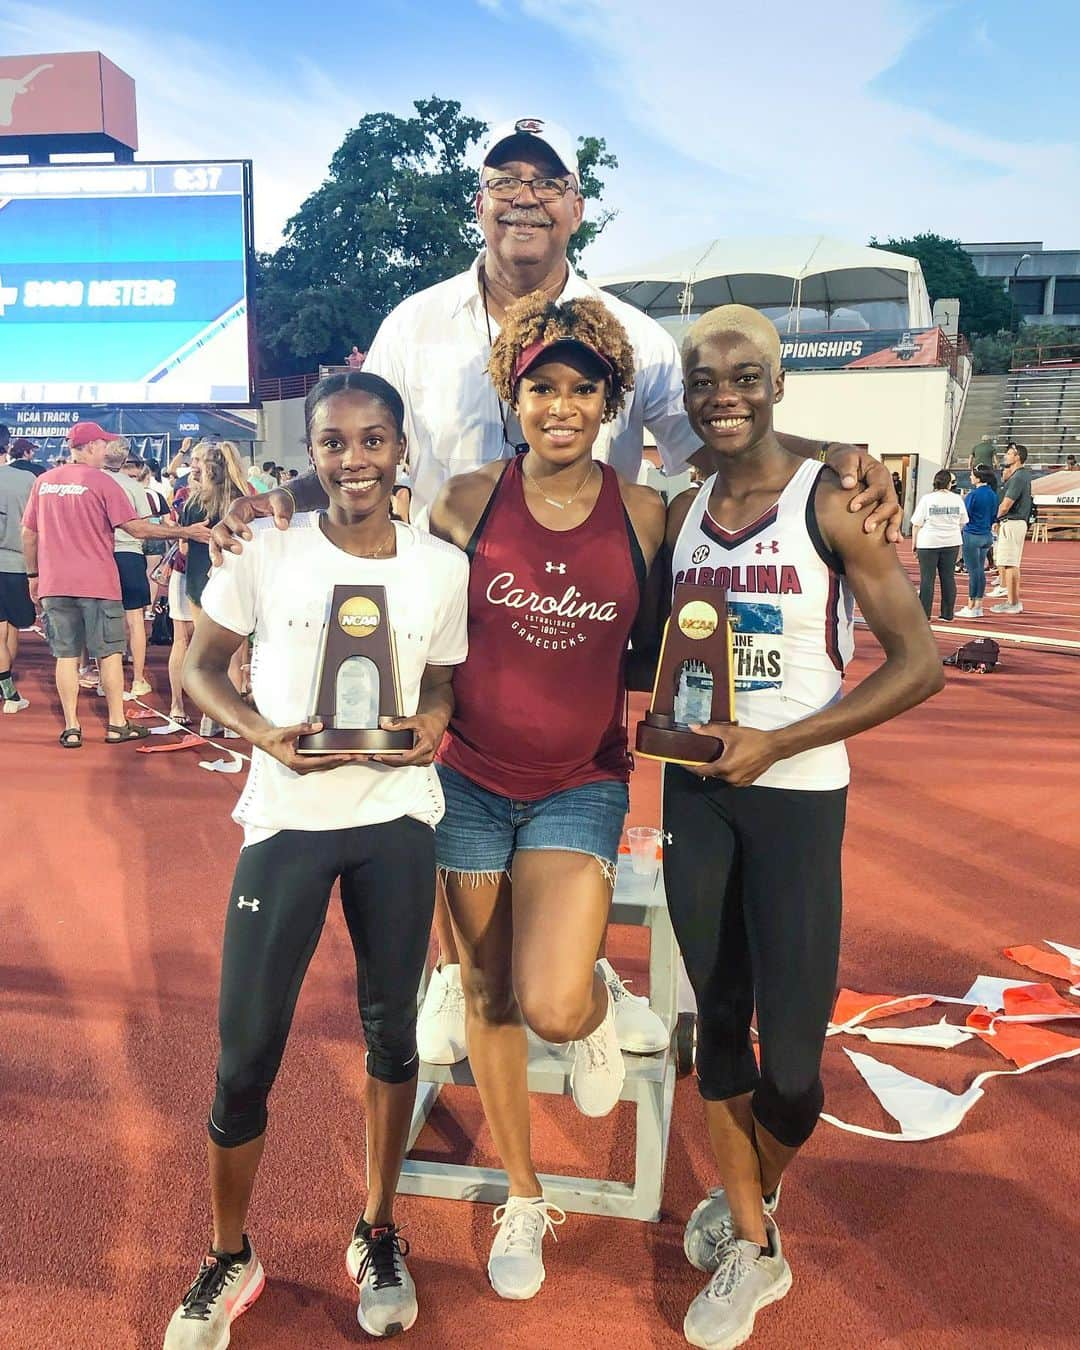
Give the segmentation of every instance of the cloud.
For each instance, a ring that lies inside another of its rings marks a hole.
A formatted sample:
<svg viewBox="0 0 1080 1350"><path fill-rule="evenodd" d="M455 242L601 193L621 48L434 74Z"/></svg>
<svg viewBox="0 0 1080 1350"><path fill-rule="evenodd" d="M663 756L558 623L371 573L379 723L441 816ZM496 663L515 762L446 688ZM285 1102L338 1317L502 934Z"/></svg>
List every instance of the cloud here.
<svg viewBox="0 0 1080 1350"><path fill-rule="evenodd" d="M1038 238L1046 231L1076 231L1080 156L1074 143L1014 141L968 131L935 114L879 92L875 85L921 35L935 11L912 0L868 0L858 5L807 6L800 0L778 0L743 23L713 0L685 0L675 8L646 0L521 0L521 9L534 21L556 26L580 51L579 80L600 82L615 126L620 116L654 147L653 161L662 167L636 183L623 178L638 154L625 155L608 197L623 208L621 218L590 254L589 263L640 260L720 234L825 232L856 240L929 229L969 238ZM633 257L623 250L640 240L647 250ZM613 132L608 141L618 153L620 137ZM677 230L669 228L668 213L677 216Z"/></svg>
<svg viewBox="0 0 1080 1350"><path fill-rule="evenodd" d="M142 27L113 25L34 4L14 3L0 7L0 50L36 52L53 51L62 32L64 50L101 50L136 79L141 159L251 158L254 162L256 243L261 247L275 246L285 222L323 178L330 159L346 132L367 110L350 90L301 57L272 74L241 53L149 23Z"/></svg>

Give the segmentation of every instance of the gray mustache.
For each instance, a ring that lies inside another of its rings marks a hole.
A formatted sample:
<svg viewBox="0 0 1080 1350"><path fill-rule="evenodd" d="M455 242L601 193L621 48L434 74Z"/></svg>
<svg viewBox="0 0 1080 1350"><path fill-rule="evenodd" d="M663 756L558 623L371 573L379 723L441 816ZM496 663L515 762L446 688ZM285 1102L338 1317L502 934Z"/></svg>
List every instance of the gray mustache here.
<svg viewBox="0 0 1080 1350"><path fill-rule="evenodd" d="M550 225L550 221L544 212L525 208L512 210L500 216L500 223L511 224L524 224L540 226Z"/></svg>

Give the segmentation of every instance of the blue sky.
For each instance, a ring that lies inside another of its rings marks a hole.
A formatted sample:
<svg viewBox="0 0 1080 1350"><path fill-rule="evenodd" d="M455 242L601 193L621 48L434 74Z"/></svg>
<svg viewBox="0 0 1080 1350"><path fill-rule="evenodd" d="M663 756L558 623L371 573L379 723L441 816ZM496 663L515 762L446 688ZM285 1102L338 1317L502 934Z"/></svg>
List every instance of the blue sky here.
<svg viewBox="0 0 1080 1350"><path fill-rule="evenodd" d="M257 240L273 246L285 220L317 184L346 130L368 111L409 112L412 100L436 92L488 122L526 115L551 117L577 132L603 135L621 162L604 199L620 215L586 255L584 264L595 278L717 236L822 232L857 241L927 229L969 240L1042 239L1049 246L1080 248L1080 83L1076 75L1080 12L1078 0L828 0L735 5L713 0L370 0L319 7L277 0L192 1L184 6L139 0L88 3L33 4L0 0L0 53L101 49L137 80L142 158L250 157L255 163Z"/></svg>

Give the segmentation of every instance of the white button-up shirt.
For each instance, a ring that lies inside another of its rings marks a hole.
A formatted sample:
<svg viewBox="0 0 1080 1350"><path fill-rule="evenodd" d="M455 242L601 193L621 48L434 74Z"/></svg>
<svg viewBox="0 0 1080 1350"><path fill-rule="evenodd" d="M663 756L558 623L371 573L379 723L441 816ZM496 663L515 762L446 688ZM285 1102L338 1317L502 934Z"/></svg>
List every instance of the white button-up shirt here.
<svg viewBox="0 0 1080 1350"><path fill-rule="evenodd" d="M382 322L366 357L364 369L388 380L403 396L413 498L411 519L425 525L430 507L447 478L512 455L523 438L516 416L499 400L487 369L492 339L500 329L485 313L478 280L482 254L468 271L407 298ZM560 301L589 296L601 300L623 324L635 352L635 385L615 420L603 424L594 447L594 457L610 464L629 481L635 482L641 465L645 428L652 433L667 472L679 472L701 443L689 426L682 402L683 383L680 356L673 338L648 315L595 287L570 268Z"/></svg>

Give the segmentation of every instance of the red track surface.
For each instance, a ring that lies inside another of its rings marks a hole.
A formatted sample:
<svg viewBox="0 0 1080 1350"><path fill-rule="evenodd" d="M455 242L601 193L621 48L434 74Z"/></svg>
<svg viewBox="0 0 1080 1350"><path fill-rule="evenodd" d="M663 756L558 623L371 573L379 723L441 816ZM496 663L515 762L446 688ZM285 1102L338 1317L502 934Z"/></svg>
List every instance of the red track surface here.
<svg viewBox="0 0 1080 1350"><path fill-rule="evenodd" d="M971 634L988 634L1000 641L1014 636L1052 648L1080 653L1080 541L1057 541L1035 544L1029 540L1025 546L1021 574L1021 596L1025 609L1023 614L1015 616L993 614L989 606L1002 602L997 598L989 598L984 602L984 620L956 620L953 624L933 623L940 634L959 632L958 645ZM918 587L919 571L917 561L909 542L900 545L902 559L914 584ZM966 605L968 596L966 575L957 575L957 607ZM934 613L939 611L940 594L936 591Z"/></svg>
<svg viewBox="0 0 1080 1350"><path fill-rule="evenodd" d="M33 708L0 721L5 837L0 1053L4 1142L0 1181L6 1236L0 1270L0 1344L13 1350L132 1350L155 1346L208 1237L203 1125L212 1084L219 938L239 834L226 818L241 780L204 774L193 751L151 756L100 744L100 701L86 697L86 748L62 752L46 654L38 638L25 638L22 687ZM983 1350L1077 1344L1080 1154L1077 1144L1078 1067L1075 1061L993 1083L956 1134L927 1144L878 1143L821 1126L789 1178L779 1219L796 1283L786 1301L760 1315L754 1345L821 1350L872 1346ZM936 701L852 745L855 776L846 847L847 914L841 981L857 990L963 993L976 973L1022 974L999 954L1002 946L1048 938L1080 944L1079 663L1074 656L1009 649L1002 670L986 678L950 672L948 688ZM679 1086L661 1225L572 1216L547 1252L548 1284L532 1303L505 1304L493 1296L484 1274L492 1211L486 1206L406 1198L401 1203L422 1310L408 1345L476 1350L619 1346L627 1350L682 1346L682 1314L702 1281L681 1256L681 1225L714 1176L692 1080ZM362 1066L348 940L335 912L305 985L283 1071L271 1102L271 1135L250 1224L269 1276L265 1295L235 1327L234 1347L326 1347L363 1342L342 1257L363 1186ZM541 1169L626 1176L632 1159L628 1107L590 1123L563 1100L534 1102L536 1153ZM448 1090L422 1142L435 1153L492 1162L491 1142L472 1090ZM979 1070L1005 1064L978 1042L950 1051L866 1047L903 1068L957 1091ZM835 1038L825 1052L829 1108L846 1120L892 1128L849 1065ZM622 968L642 979L644 955L639 933L616 929L611 942ZM655 824L657 779L647 765L636 776L633 818Z"/></svg>

